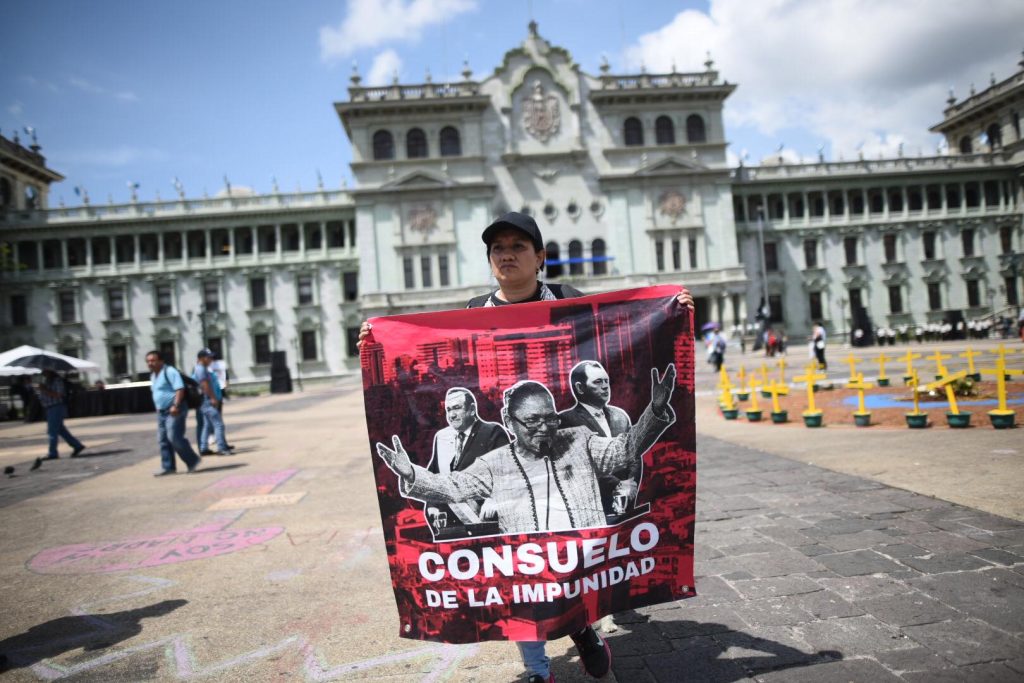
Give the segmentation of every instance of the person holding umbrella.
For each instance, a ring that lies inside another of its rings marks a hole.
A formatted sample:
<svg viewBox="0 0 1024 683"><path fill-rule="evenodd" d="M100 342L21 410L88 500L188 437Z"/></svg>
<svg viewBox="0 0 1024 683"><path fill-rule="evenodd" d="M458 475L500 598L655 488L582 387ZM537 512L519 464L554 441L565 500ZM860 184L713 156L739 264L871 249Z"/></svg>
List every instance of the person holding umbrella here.
<svg viewBox="0 0 1024 683"><path fill-rule="evenodd" d="M58 459L57 443L59 438L63 438L73 450L71 457L78 457L86 447L63 425L67 415L67 409L65 404L66 392L65 382L53 369L43 369L43 380L37 388L37 393L46 416L49 447L47 459Z"/></svg>

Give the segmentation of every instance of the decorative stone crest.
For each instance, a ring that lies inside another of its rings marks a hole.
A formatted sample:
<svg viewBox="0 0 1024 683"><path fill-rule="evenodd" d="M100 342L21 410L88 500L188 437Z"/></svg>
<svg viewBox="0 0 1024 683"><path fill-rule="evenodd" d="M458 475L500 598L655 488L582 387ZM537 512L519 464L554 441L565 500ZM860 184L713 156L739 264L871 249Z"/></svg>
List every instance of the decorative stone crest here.
<svg viewBox="0 0 1024 683"><path fill-rule="evenodd" d="M660 213L668 217L674 222L685 213L686 207L686 198L679 192L674 190L670 190L663 193L658 200Z"/></svg>
<svg viewBox="0 0 1024 683"><path fill-rule="evenodd" d="M558 131L560 123L560 112L558 99L553 93L545 93L540 80L534 82L532 96L523 102L523 125L528 133L543 143L545 143Z"/></svg>
<svg viewBox="0 0 1024 683"><path fill-rule="evenodd" d="M422 233L425 237L437 227L437 214L433 207L429 205L424 204L413 207L409 212L408 217L408 222L409 226L412 231Z"/></svg>

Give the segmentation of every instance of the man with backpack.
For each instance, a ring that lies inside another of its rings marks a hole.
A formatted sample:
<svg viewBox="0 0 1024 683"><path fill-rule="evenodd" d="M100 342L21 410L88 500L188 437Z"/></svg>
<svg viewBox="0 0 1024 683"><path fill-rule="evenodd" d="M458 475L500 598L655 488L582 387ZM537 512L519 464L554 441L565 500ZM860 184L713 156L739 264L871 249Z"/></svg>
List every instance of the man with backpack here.
<svg viewBox="0 0 1024 683"><path fill-rule="evenodd" d="M201 459L192 448L185 435L185 426L189 405L185 380L180 372L173 366L165 364L158 351L150 351L146 356L146 364L150 371L152 397L157 412L158 440L161 456L161 469L153 476L163 476L176 473L175 451L183 461L189 473L195 472L199 466Z"/></svg>
<svg viewBox="0 0 1024 683"><path fill-rule="evenodd" d="M223 395L218 376L211 368L214 355L210 348L204 348L199 351L192 377L198 384L202 395L202 402L196 411L197 427L197 438L201 456L211 454L208 444L211 433L215 440L220 455L229 455L232 449L226 441L224 425L220 410Z"/></svg>

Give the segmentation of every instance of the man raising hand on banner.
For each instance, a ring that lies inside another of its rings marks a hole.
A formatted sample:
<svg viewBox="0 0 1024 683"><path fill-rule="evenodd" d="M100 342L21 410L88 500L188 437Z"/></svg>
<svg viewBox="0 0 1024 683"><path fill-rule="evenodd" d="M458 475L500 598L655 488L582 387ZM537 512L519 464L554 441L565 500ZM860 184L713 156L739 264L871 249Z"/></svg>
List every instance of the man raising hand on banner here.
<svg viewBox="0 0 1024 683"><path fill-rule="evenodd" d="M551 531L607 525L598 484L598 476L631 467L676 418L668 402L673 392L676 375L674 365L669 365L663 376L652 368L651 402L634 427L614 438L599 436L586 427L559 428L560 419L550 392L544 385L533 381L521 381L505 391L502 415L508 429L514 436L513 442L482 456L465 470L440 475L413 464L397 436L393 438L393 450L378 442L377 453L400 478L403 495L428 502L451 504L491 497L496 508L499 527L503 533Z"/></svg>

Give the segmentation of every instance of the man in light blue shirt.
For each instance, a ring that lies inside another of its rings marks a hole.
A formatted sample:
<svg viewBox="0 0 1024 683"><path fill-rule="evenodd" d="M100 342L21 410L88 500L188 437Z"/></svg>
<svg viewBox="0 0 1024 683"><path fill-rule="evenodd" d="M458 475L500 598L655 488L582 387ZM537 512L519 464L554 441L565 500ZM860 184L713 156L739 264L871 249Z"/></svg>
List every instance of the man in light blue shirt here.
<svg viewBox="0 0 1024 683"><path fill-rule="evenodd" d="M165 364L158 351L151 351L146 356L146 362L151 374L151 388L153 400L157 412L158 430L158 442L160 450L162 468L153 476L162 476L176 473L175 452L183 460L189 473L195 472L201 461L200 456L195 453L185 436L185 426L188 408L185 398L186 391L184 382L179 371L172 366Z"/></svg>
<svg viewBox="0 0 1024 683"><path fill-rule="evenodd" d="M211 432L215 438L218 451L222 456L231 454L231 448L226 441L224 424L219 408L222 397L222 392L217 375L210 368L214 354L210 349L204 348L198 352L197 361L192 377L198 383L203 396L203 401L197 412L197 440L201 455L209 455L208 442Z"/></svg>

